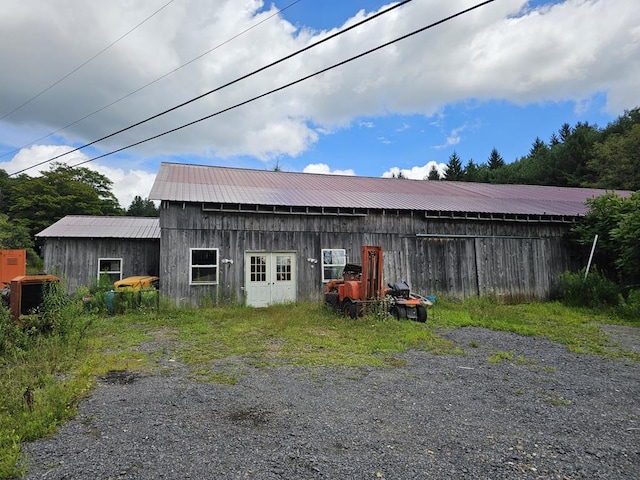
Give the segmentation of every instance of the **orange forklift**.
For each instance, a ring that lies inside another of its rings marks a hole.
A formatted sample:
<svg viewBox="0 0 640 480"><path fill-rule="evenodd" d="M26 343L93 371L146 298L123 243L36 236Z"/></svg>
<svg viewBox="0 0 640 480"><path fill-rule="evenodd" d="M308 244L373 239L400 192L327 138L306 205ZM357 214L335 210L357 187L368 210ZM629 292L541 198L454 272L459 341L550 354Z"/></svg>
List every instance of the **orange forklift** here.
<svg viewBox="0 0 640 480"><path fill-rule="evenodd" d="M398 319L409 319L421 322L426 322L429 301L422 297L411 293L409 287L406 282L389 283L387 288L383 288L382 275L383 267L381 246L362 246L362 265L346 264L343 274L343 279L329 282L325 288L325 303L347 316L355 318L375 308L384 308L393 316Z"/></svg>

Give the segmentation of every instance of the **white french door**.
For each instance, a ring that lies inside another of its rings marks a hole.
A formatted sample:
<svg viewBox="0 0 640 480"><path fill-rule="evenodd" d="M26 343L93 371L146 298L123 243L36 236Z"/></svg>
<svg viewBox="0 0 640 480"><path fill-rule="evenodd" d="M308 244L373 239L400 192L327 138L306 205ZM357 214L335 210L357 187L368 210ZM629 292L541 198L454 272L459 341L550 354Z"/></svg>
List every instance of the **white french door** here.
<svg viewBox="0 0 640 480"><path fill-rule="evenodd" d="M282 303L296 300L296 254L292 252L245 252L245 287L247 306L262 307L277 303Z"/></svg>

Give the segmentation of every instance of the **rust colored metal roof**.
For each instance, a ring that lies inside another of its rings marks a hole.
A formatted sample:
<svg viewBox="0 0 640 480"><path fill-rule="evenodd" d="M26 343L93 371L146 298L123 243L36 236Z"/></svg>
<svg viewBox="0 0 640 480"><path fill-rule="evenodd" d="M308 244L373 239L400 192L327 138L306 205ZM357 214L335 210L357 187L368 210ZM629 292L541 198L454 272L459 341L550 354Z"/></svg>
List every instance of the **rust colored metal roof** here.
<svg viewBox="0 0 640 480"><path fill-rule="evenodd" d="M314 174L168 163L162 164L148 198L156 200L295 207L317 207L371 209L393 209L450 212L575 216L584 214L587 210L585 199L602 195L606 190L525 185L504 185L463 182L433 181Z"/></svg>
<svg viewBox="0 0 640 480"><path fill-rule="evenodd" d="M118 216L75 216L71 215L63 218L36 235L41 238L52 237L81 238L110 238L133 239L160 239L159 218Z"/></svg>

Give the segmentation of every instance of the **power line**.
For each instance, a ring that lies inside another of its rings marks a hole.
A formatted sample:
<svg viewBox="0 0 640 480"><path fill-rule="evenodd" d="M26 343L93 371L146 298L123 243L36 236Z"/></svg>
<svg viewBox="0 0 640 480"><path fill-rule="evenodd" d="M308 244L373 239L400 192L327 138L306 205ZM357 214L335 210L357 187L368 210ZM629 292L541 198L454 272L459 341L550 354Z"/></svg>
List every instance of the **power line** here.
<svg viewBox="0 0 640 480"><path fill-rule="evenodd" d="M262 24L303 0L296 0L264 19L258 22L212 48L164 74L152 81L144 85L100 108L86 115L81 118L58 129L48 134L38 138L18 148L0 155L0 158L19 152L23 148L30 146L39 141L45 139L70 127L110 107L135 94L145 89L181 69L191 64L212 52Z"/></svg>
<svg viewBox="0 0 640 480"><path fill-rule="evenodd" d="M78 163L71 167L74 168L139 145L180 130L248 104L267 96L285 89L314 77L363 57L393 44L411 37L486 5L496 0L487 0L433 23L390 41L373 48L354 56L328 67L289 83L256 96L227 108L218 111L214 113L159 134L92 158Z"/></svg>
<svg viewBox="0 0 640 480"><path fill-rule="evenodd" d="M92 61L131 33L149 20L170 4L176 0L169 0L169 1L120 37L74 69L52 84L17 107L0 117L0 121L24 107L69 77Z"/></svg>
<svg viewBox="0 0 640 480"><path fill-rule="evenodd" d="M363 20L341 30L278 60L233 80L225 84L152 116L88 143L64 153L35 164L13 173L10 176L16 175L67 155L83 149L136 127L167 114L241 81L268 69L343 34L395 9L413 1L414 0L404 0Z"/></svg>

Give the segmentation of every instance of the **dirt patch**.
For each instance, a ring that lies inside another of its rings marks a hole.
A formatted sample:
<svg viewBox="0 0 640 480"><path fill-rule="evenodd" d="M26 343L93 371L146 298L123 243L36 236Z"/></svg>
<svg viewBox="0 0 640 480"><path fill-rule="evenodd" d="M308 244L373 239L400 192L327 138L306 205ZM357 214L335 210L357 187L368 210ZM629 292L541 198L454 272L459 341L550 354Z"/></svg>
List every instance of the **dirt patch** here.
<svg viewBox="0 0 640 480"><path fill-rule="evenodd" d="M108 384L112 384L125 385L132 384L138 378L139 374L130 371L125 369L120 370L111 370L105 375L99 379Z"/></svg>

